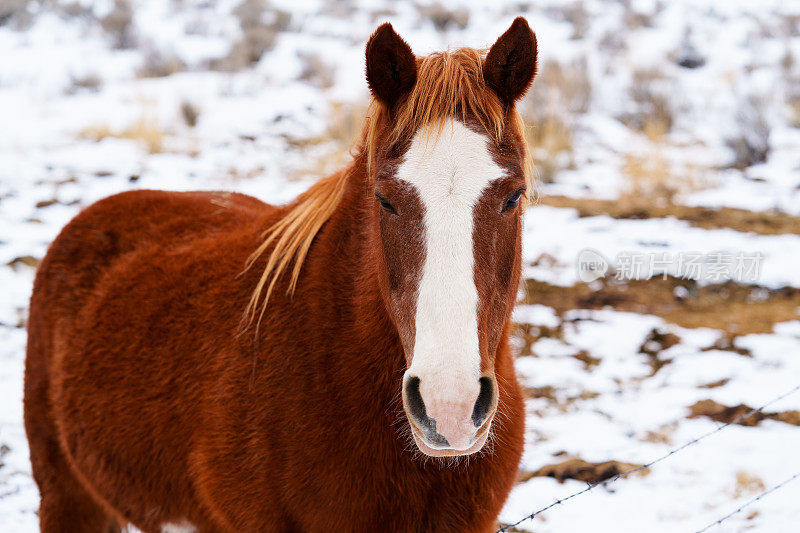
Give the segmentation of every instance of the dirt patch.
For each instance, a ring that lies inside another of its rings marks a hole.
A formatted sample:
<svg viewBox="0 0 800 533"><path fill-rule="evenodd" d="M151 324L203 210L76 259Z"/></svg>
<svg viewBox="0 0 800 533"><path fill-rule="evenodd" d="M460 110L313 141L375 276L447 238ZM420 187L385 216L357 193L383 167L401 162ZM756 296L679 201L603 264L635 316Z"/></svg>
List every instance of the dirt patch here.
<svg viewBox="0 0 800 533"><path fill-rule="evenodd" d="M552 328L547 326L524 323L518 323L515 336L522 341L522 346L518 354L523 356L528 355L537 356L532 350L532 345L542 338L549 338L560 339L564 336L561 325Z"/></svg>
<svg viewBox="0 0 800 533"><path fill-rule="evenodd" d="M651 368L651 376L653 376L664 366L672 362L672 359L665 359L660 357L660 353L665 350L680 343L680 338L676 335L672 333L664 331L659 328L654 328L648 334L640 347L639 352L648 356L648 362Z"/></svg>
<svg viewBox="0 0 800 533"><path fill-rule="evenodd" d="M572 458L559 463L546 465L534 472L523 472L520 476L519 482L524 482L534 477L552 477L563 483L566 479L573 479L593 484L601 482L623 473L639 468L643 465L632 464L618 461L609 461L596 463L588 462L578 458ZM645 475L650 472L645 468L637 475Z"/></svg>
<svg viewBox="0 0 800 533"><path fill-rule="evenodd" d="M670 445L672 444L672 437L674 432L678 426L677 422L674 422L662 425L655 430L647 431L641 439L646 442Z"/></svg>
<svg viewBox="0 0 800 533"><path fill-rule="evenodd" d="M724 378L719 380L703 384L698 386L698 388L711 389L721 387L727 384L730 380L730 378Z"/></svg>
<svg viewBox="0 0 800 533"><path fill-rule="evenodd" d="M618 310L660 316L668 322L687 328L707 327L722 330L731 335L740 335L753 333L771 333L775 323L797 319L800 306L800 289L791 287L775 289L732 282L700 286L695 281L668 276L641 280L620 281L613 279L601 281L598 287L579 284L568 286L558 286L531 279L524 281L526 293L521 303L528 304L539 304L551 307L560 315L571 309L602 309L608 307Z"/></svg>
<svg viewBox="0 0 800 533"><path fill-rule="evenodd" d="M754 409L746 404L741 404L731 407L721 404L709 399L705 399L697 402L689 407L690 413L689 418L707 417L719 422L726 423L730 423L745 415ZM800 426L800 411L792 410L778 412L756 412L736 424L750 427L755 426L766 419L774 420L797 426Z"/></svg>
<svg viewBox="0 0 800 533"><path fill-rule="evenodd" d="M712 345L701 349L701 351L711 351L716 350L733 352L748 357L752 357L752 354L750 350L736 345L736 336L732 335L724 335L716 340Z"/></svg>
<svg viewBox="0 0 800 533"><path fill-rule="evenodd" d="M525 387L524 390L526 398L531 399L543 399L547 400L549 404L546 409L539 409L532 411L535 415L546 416L548 411L553 408L560 413L564 413L569 412L576 402L590 400L598 397L600 393L589 390L582 390L578 394L568 395L561 389L551 386L544 386L540 387Z"/></svg>
<svg viewBox="0 0 800 533"><path fill-rule="evenodd" d="M596 366L600 364L601 358L594 357L585 350L581 350L572 357L580 361L584 364L584 370L589 371L593 370Z"/></svg>
<svg viewBox="0 0 800 533"><path fill-rule="evenodd" d="M562 196L546 196L539 199L540 204L554 207L575 208L581 217L605 215L618 219L642 219L672 217L689 222L693 226L709 229L729 228L738 231L767 235L786 234L800 234L800 217L790 215L777 210L765 211L760 212L726 207L715 209L704 207L673 205L657 206L641 200L625 200L627 201L574 198Z"/></svg>

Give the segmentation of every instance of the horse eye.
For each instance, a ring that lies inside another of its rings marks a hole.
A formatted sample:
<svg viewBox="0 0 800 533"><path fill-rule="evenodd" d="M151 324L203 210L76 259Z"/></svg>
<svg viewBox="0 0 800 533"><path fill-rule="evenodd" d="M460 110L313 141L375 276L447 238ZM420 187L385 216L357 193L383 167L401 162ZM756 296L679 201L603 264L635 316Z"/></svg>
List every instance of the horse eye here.
<svg viewBox="0 0 800 533"><path fill-rule="evenodd" d="M510 195L507 200L501 212L505 212L510 210L516 208L519 202L520 198L524 192L524 189L519 189Z"/></svg>
<svg viewBox="0 0 800 533"><path fill-rule="evenodd" d="M379 202L382 207L389 212L395 215L397 215L397 211L396 210L387 200L382 197L377 193L375 193L375 195Z"/></svg>

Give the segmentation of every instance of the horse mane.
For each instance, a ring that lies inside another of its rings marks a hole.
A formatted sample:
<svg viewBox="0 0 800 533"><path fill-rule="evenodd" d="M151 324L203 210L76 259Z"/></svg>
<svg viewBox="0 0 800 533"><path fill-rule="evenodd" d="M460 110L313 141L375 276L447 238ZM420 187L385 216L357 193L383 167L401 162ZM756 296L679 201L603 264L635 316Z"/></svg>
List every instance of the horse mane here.
<svg viewBox="0 0 800 533"><path fill-rule="evenodd" d="M371 169L380 140L389 146L421 129L427 137L434 132L437 139L448 118L473 116L497 144L501 141L505 123L506 109L497 96L486 84L483 77L483 61L487 50L462 48L454 51L438 52L417 59L417 80L411 91L399 104L390 117L387 107L374 97L371 101L362 131L351 149L354 161L366 156L368 183L372 178ZM295 290L302 267L314 238L324 224L333 214L342 199L348 180L357 166L353 163L348 167L321 179L295 200L280 220L265 230L262 242L247 260L245 270L250 269L265 252L273 245L263 272L246 308L245 316L250 325L257 315L259 324L278 280L292 264L287 294L291 295ZM516 108L511 108L510 125L520 137L523 154L523 170L528 187L524 198L526 206L534 191L533 171L529 151L524 139L524 123ZM388 134L385 139L378 139L381 132Z"/></svg>

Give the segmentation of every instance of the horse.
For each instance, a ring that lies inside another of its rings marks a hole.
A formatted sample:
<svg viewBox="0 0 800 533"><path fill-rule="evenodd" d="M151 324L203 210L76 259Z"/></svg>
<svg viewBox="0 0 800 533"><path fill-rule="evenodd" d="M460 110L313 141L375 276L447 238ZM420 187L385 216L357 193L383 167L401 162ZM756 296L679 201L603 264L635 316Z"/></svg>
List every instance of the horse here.
<svg viewBox="0 0 800 533"><path fill-rule="evenodd" d="M366 45L366 78L372 101L347 167L319 180L290 204L275 207L240 193L129 191L95 202L69 222L51 245L38 270L31 298L23 407L33 473L41 497L39 515L41 531L118 531L131 525L145 532L487 531L493 527L516 478L524 441L524 405L509 346L510 319L520 281L523 212L533 192L530 159L516 103L536 77L536 38L525 19L518 17L488 50L465 48L418 57L388 23L379 26Z"/></svg>

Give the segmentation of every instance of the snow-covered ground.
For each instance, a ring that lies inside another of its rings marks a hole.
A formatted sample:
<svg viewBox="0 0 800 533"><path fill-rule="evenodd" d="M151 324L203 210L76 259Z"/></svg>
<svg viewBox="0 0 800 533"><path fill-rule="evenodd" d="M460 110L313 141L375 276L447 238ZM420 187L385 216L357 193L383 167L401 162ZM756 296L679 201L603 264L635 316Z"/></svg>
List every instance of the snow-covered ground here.
<svg viewBox="0 0 800 533"><path fill-rule="evenodd" d="M363 75L363 46L374 27L389 19L419 54L458 45L489 46L517 15L525 15L537 33L542 74L522 107L541 145L532 147L540 168L542 195L629 200L631 195L652 196L654 202L800 214L800 3L772 0L572 1L417 2L248 0L132 0L129 13L120 0L0 1L0 531L36 531L37 490L30 476L21 405L27 306L36 262L63 225L83 207L107 195L134 188L238 190L277 204L293 197L323 172L341 163L348 140L358 128L367 93ZM688 406L709 398L727 406L758 406L800 383L800 317L775 323L772 332L736 336L736 347L750 350L745 356L716 341L732 333L709 328L685 329L654 316L611 309L555 311L542 305L525 305L514 313L520 324L560 331L538 337L518 359L517 368L526 386L549 394L531 394L523 471L530 472L573 456L589 462L646 463L720 424L707 418L688 418ZM767 419L756 426L732 426L638 475L592 490L517 527L539 531L695 531L800 470L800 428L780 421ZM726 229L706 230L676 219L618 220L602 215L580 218L574 209L536 206L527 213L524 242L525 276L565 288L580 281L576 260L587 247L610 259L623 254L759 254L758 277L743 280L766 290L800 286L800 235L759 235ZM793 532L800 517L799 481L771 494L719 526L719 531ZM510 523L586 485L580 481L533 477L515 487L499 519ZM654 328L679 339L657 355L670 361L655 372L642 348ZM800 392L768 407L770 412L800 409ZM598 361L589 364L573 356L582 351ZM547 123L563 134L548 137Z"/></svg>

